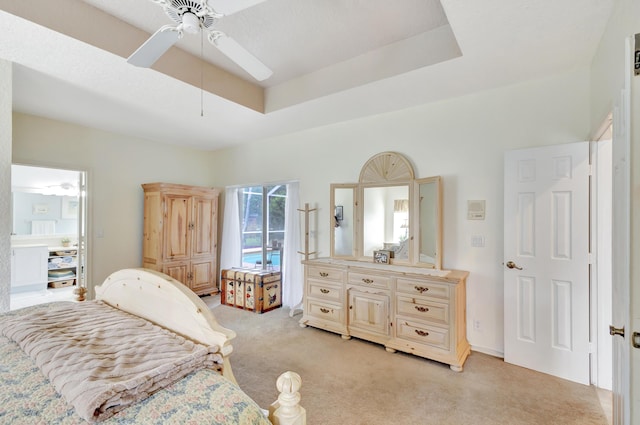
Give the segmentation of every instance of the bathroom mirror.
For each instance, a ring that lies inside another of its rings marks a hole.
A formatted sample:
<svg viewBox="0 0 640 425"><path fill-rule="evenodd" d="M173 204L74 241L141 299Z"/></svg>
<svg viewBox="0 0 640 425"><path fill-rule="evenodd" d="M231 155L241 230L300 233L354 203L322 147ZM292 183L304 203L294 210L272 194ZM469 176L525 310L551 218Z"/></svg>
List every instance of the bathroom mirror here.
<svg viewBox="0 0 640 425"><path fill-rule="evenodd" d="M63 236L74 235L78 234L79 210L79 184L82 172L78 171L12 164L11 169L12 236L16 239L23 238L34 238L46 236Z"/></svg>
<svg viewBox="0 0 640 425"><path fill-rule="evenodd" d="M393 152L384 152L374 156L365 163L361 170L359 184L331 184L331 223L333 227L331 234L331 256L366 261L372 261L375 251L390 251L390 263L441 269L442 240L441 235L442 205L441 180L439 176L415 180L412 165L403 155Z"/></svg>

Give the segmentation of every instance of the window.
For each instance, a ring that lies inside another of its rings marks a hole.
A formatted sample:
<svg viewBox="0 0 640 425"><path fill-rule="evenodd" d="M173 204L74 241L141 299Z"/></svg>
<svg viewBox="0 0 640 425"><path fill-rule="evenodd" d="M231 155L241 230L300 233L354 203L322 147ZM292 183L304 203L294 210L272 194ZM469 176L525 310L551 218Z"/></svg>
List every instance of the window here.
<svg viewBox="0 0 640 425"><path fill-rule="evenodd" d="M253 186L240 188L238 192L239 202L242 260L242 267L280 270L282 265L282 249L285 236L285 210L287 194L286 185L272 185L268 186Z"/></svg>

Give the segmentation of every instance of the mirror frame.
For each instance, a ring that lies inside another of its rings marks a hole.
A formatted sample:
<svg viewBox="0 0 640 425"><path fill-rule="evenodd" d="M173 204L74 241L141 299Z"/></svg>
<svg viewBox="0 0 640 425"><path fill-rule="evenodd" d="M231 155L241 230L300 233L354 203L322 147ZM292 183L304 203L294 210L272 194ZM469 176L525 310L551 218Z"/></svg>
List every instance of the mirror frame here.
<svg viewBox="0 0 640 425"><path fill-rule="evenodd" d="M407 185L409 202L409 253L408 258L400 260L391 258L390 264L439 269L442 267L442 184L440 175L415 180L413 165L402 155L395 152L382 152L371 157L363 166L360 173L359 183L332 184L330 196L330 236L330 252L332 258L349 259L363 261L372 261L371 256L364 256L363 250L364 224L364 189L374 187L383 187ZM436 209L435 238L436 254L433 263L420 262L420 205L415 201L420 199L420 185L427 183L436 183ZM354 192L354 203L352 220L355 224L353 234L352 255L336 255L335 248L335 189L352 188Z"/></svg>

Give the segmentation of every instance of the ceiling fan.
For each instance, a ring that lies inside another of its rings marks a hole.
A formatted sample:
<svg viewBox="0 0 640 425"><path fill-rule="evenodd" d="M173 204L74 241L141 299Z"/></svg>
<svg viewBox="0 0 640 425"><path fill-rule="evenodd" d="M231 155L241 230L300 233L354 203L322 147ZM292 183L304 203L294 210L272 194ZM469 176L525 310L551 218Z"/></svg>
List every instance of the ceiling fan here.
<svg viewBox="0 0 640 425"><path fill-rule="evenodd" d="M214 10L209 4L209 0L150 0L161 6L169 18L178 25L165 25L158 30L127 59L128 63L141 67L150 67L172 46L182 37L184 32L191 34L196 34L202 31L206 34L208 40L224 54L258 81L262 81L270 77L273 72L245 48L224 33L214 28L214 24L225 15ZM263 0L245 0L236 2L247 7ZM227 9L232 12L239 10L236 3L236 10Z"/></svg>

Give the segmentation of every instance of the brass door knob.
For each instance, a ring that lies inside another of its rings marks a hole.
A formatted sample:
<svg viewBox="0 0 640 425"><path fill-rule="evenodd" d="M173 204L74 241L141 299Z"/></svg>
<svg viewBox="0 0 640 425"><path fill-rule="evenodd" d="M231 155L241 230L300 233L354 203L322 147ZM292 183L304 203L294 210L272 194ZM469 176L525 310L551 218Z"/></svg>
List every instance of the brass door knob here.
<svg viewBox="0 0 640 425"><path fill-rule="evenodd" d="M625 334L625 332L624 327L620 328L616 328L612 325L610 325L609 328L609 332L611 336L619 335L620 336L624 338Z"/></svg>
<svg viewBox="0 0 640 425"><path fill-rule="evenodd" d="M517 266L513 261L509 261L506 263L506 267L510 269L513 269L522 270L522 267Z"/></svg>

